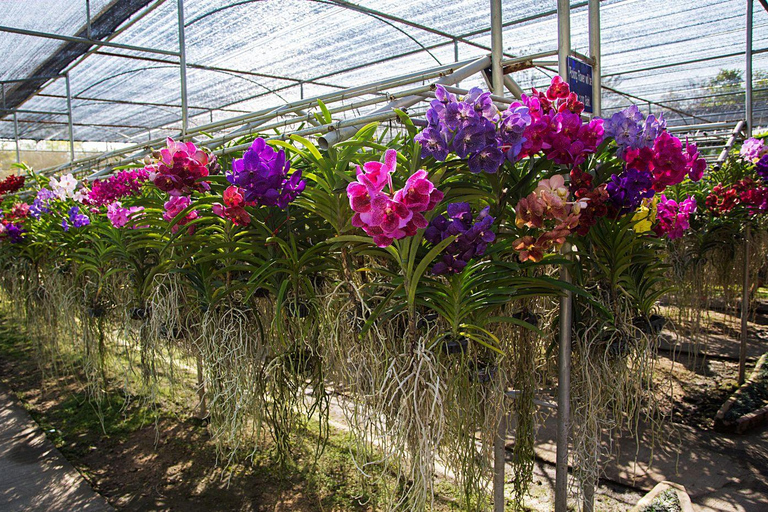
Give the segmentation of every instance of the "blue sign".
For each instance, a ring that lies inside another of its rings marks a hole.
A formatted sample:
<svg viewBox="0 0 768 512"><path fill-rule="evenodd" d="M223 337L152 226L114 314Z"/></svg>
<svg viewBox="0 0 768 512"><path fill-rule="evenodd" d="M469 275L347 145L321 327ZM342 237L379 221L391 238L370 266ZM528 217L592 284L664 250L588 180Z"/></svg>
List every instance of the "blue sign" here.
<svg viewBox="0 0 768 512"><path fill-rule="evenodd" d="M568 81L571 91L576 93L579 99L584 105L584 112L593 113L593 71L592 66L572 57L568 57Z"/></svg>

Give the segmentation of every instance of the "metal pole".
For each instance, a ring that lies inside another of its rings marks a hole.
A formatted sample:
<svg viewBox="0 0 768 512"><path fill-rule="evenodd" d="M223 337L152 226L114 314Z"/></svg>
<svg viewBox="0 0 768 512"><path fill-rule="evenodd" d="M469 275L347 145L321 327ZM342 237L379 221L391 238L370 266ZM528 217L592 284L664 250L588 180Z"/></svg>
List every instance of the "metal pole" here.
<svg viewBox="0 0 768 512"><path fill-rule="evenodd" d="M559 343L558 376L558 400L556 452L555 512L567 512L568 468L568 446L570 415L571 342L572 318L572 295L571 291L566 291L560 302ZM558 59L559 73L566 81L568 77L567 68L567 58L570 53L571 40L570 35L570 0L558 0ZM568 269L565 265L561 270L561 278L564 282L571 283L571 277ZM568 254L571 248L569 243L565 243L562 248L563 253Z"/></svg>
<svg viewBox="0 0 768 512"><path fill-rule="evenodd" d="M752 94L753 76L752 67L753 45L753 0L747 0L746 25L746 52L745 95L745 112L747 124L747 136L751 138L753 127L753 111Z"/></svg>
<svg viewBox="0 0 768 512"><path fill-rule="evenodd" d="M750 224L746 224L743 256L743 283L741 307L741 335L739 357L738 380L739 386L745 382L747 346L748 330L749 300L749 290L750 286L749 281L749 265L750 253L749 248L751 233Z"/></svg>
<svg viewBox="0 0 768 512"><path fill-rule="evenodd" d="M568 77L567 68L567 59L570 54L571 46L570 13L570 5L568 0L557 0L558 30L558 70L561 77L567 81Z"/></svg>
<svg viewBox="0 0 768 512"><path fill-rule="evenodd" d="M505 482L506 452L507 417L505 400L502 399L502 411L494 438L494 464L493 487L493 494L494 512L504 512L505 508L505 495L504 490Z"/></svg>
<svg viewBox="0 0 768 512"><path fill-rule="evenodd" d="M589 0L588 10L589 54L592 60L593 72L592 80L593 100L592 106L593 116L597 117L601 117L601 97L602 93L601 80L601 44L600 21L600 9L599 0ZM582 512L594 512L595 486L596 482L591 479L583 483L582 496ZM566 443L567 441L567 429L565 429ZM563 348L561 343L561 355L563 352ZM570 362L570 354L568 354L568 359ZM649 105L649 115L650 113L650 103ZM570 325L568 328L570 335ZM560 433L558 430L558 437Z"/></svg>
<svg viewBox="0 0 768 512"><path fill-rule="evenodd" d="M87 39L91 40L92 38L91 16L90 5L90 0L85 0L86 8L86 14L87 24L86 29Z"/></svg>
<svg viewBox="0 0 768 512"><path fill-rule="evenodd" d="M68 130L70 150L70 162L73 162L75 160L74 151L74 142L73 123L70 79L68 71L65 75L66 90L67 102L68 124Z"/></svg>
<svg viewBox="0 0 768 512"><path fill-rule="evenodd" d="M601 41L600 18L600 5L599 0L589 0L588 10L589 22L589 53L592 60L593 72L593 116L600 117L602 112L601 61Z"/></svg>
<svg viewBox="0 0 768 512"><path fill-rule="evenodd" d="M184 13L183 0L178 0L178 24L179 46L180 70L181 101L182 117L182 136L186 135L188 128L188 115L187 92L186 58L185 45Z"/></svg>
<svg viewBox="0 0 768 512"><path fill-rule="evenodd" d="M17 115L15 111L13 116L14 126L15 145L16 159L16 163L20 163L20 154L19 139L18 126Z"/></svg>
<svg viewBox="0 0 768 512"><path fill-rule="evenodd" d="M491 30L492 34L491 41L492 53L491 57L492 63L492 75L493 93L502 97L504 88L503 81L503 72L501 63L503 51L502 28L502 4L501 0L491 0Z"/></svg>
<svg viewBox="0 0 768 512"><path fill-rule="evenodd" d="M559 342L558 377L558 395L556 453L555 511L556 512L567 512L568 464L568 444L570 421L570 389L571 363L572 291L566 291L560 302ZM570 284L571 278L568 268L564 266L561 270L561 280ZM566 243L562 249L563 253L570 253L570 244Z"/></svg>
<svg viewBox="0 0 768 512"><path fill-rule="evenodd" d="M454 48L454 56L455 62L458 62L459 60L459 51L458 40L456 39L453 40Z"/></svg>

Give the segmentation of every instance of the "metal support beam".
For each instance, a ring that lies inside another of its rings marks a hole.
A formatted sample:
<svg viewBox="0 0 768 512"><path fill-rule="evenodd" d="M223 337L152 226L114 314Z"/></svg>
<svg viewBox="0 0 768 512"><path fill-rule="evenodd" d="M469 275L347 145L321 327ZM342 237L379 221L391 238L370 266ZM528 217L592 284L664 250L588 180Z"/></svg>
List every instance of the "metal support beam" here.
<svg viewBox="0 0 768 512"><path fill-rule="evenodd" d="M753 100L752 96L753 78L752 66L753 62L753 10L754 4L753 0L747 0L746 23L746 47L745 51L746 61L745 65L746 69L745 78L745 108L747 128L747 136L751 138L753 131Z"/></svg>
<svg viewBox="0 0 768 512"><path fill-rule="evenodd" d="M64 75L49 75L45 76L33 76L25 78L17 79L9 79L0 81L0 83L14 83L32 81L54 79L59 78Z"/></svg>
<svg viewBox="0 0 768 512"><path fill-rule="evenodd" d="M603 74L603 78L616 76L620 76L649 71L674 67L692 64L700 63L729 58L740 57L745 56L743 51L728 53L709 57L705 57L670 63L662 64L640 68L636 68L623 71L619 71L611 73ZM768 52L768 47L753 50L752 54L755 55Z"/></svg>
<svg viewBox="0 0 768 512"><path fill-rule="evenodd" d="M508 75L504 75L503 80L503 84L512 95L516 98L520 99L524 91L520 86L513 78Z"/></svg>
<svg viewBox="0 0 768 512"><path fill-rule="evenodd" d="M743 283L741 305L741 325L738 376L738 385L742 385L745 381L746 373L746 361L748 333L748 326L750 290L749 267L750 269L750 249L751 227L748 222L745 228L743 255Z"/></svg>
<svg viewBox="0 0 768 512"><path fill-rule="evenodd" d="M501 64L503 51L502 12L501 0L490 0L491 4L491 24L492 34L491 39L492 51L491 55L492 73L492 90L493 94L503 96L503 72Z"/></svg>
<svg viewBox="0 0 768 512"><path fill-rule="evenodd" d="M22 109L10 109L4 108L0 110L0 112L13 113L31 114L46 115L64 115L64 116L68 115L68 112L62 112L42 110Z"/></svg>
<svg viewBox="0 0 768 512"><path fill-rule="evenodd" d="M71 94L71 89L69 71L65 75L67 103L68 125L68 131L70 150L70 162L74 162L75 158L74 153L74 144L73 121L72 111Z"/></svg>
<svg viewBox="0 0 768 512"><path fill-rule="evenodd" d="M450 74L438 79L436 83L450 85L457 83L487 68L490 63L490 58L486 56L469 63ZM345 127L343 130L335 130L324 136L318 138L318 144L322 149L326 149L336 143L347 139L359 131L365 124L361 123ZM413 95L389 103L383 107L373 112L372 115L380 114L397 109L405 109L423 100L421 95Z"/></svg>
<svg viewBox="0 0 768 512"><path fill-rule="evenodd" d="M75 43L80 43L89 46L118 48L126 50L138 51L165 55L178 56L178 52L149 48L138 46L114 43L105 41L93 41L86 38L48 33L12 27L0 26L0 32L4 32L22 35L65 41Z"/></svg>
<svg viewBox="0 0 768 512"><path fill-rule="evenodd" d="M566 291L560 302L559 343L558 374L558 400L556 452L555 512L567 512L568 482L568 445L570 421L570 390L571 368L572 292ZM570 0L557 0L558 16L558 71L561 77L567 81L568 77L567 68L567 58L570 54L571 48L570 19ZM561 280L570 284L571 278L568 266L562 266L561 271ZM569 243L565 243L561 249L564 254L570 253L571 248Z"/></svg>
<svg viewBox="0 0 768 512"><path fill-rule="evenodd" d="M181 102L182 116L182 135L186 135L188 128L188 109L187 86L186 61L185 41L184 12L183 0L178 0L178 27L179 47L180 69Z"/></svg>
<svg viewBox="0 0 768 512"><path fill-rule="evenodd" d="M719 168L725 161L727 157L729 152L733 146L739 136L744 129L746 125L746 121L739 121L736 125L731 135L722 151L717 159L716 164Z"/></svg>
<svg viewBox="0 0 768 512"><path fill-rule="evenodd" d="M19 139L18 124L17 115L15 111L13 115L14 129L15 147L16 159L16 163L20 163L20 152Z"/></svg>

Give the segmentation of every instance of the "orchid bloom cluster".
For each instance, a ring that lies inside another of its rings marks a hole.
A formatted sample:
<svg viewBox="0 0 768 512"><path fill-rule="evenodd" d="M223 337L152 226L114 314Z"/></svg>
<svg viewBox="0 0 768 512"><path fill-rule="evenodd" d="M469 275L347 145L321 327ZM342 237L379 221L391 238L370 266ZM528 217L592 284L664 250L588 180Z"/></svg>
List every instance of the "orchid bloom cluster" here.
<svg viewBox="0 0 768 512"><path fill-rule="evenodd" d="M216 165L215 157L204 151L191 142L178 142L168 137L167 147L159 151L158 161L147 169L149 177L159 189L173 196L188 196L194 191L202 192L210 190L210 184L202 179L210 174L209 166Z"/></svg>
<svg viewBox="0 0 768 512"><path fill-rule="evenodd" d="M60 179L54 177L50 178L49 183L50 190L61 200L73 199L75 196L78 182L71 173L63 175Z"/></svg>
<svg viewBox="0 0 768 512"><path fill-rule="evenodd" d="M47 214L51 212L52 203L59 198L57 194L46 188L41 188L38 192L35 199L30 207L30 213L33 218L38 219L44 214Z"/></svg>
<svg viewBox="0 0 768 512"><path fill-rule="evenodd" d="M192 200L187 196L172 196L164 204L165 211L163 215L163 219L168 222L171 222L185 210L192 205ZM191 210L173 226L172 230L173 234L177 232L179 228L186 225L199 217L199 212L196 210Z"/></svg>
<svg viewBox="0 0 768 512"><path fill-rule="evenodd" d="M34 200L31 205L24 203L18 203L12 208L9 217L24 218L28 216L36 220L45 215L56 213L63 216L60 224L64 231L69 231L70 227L78 228L90 225L90 218L82 213L77 205L67 209L65 214L61 208L54 212L55 207L66 206L65 201L72 200L79 202L85 201L87 189L81 186L78 190L78 182L70 173L59 178L52 177L49 181L49 188L42 188L38 191Z"/></svg>
<svg viewBox="0 0 768 512"><path fill-rule="evenodd" d="M289 177L290 164L283 149L276 151L262 138L257 138L244 153L243 158L233 160L231 172L227 173L227 180L232 184L224 193L224 205L217 203L213 205L213 212L242 226L250 224L250 216L244 208L246 206L275 206L284 209L304 191L307 183L302 178L302 170L294 170Z"/></svg>
<svg viewBox="0 0 768 512"><path fill-rule="evenodd" d="M460 273L473 258L484 256L488 244L495 240L495 233L490 229L495 219L489 215L490 208L486 207L473 219L469 203L461 202L447 205L447 216L441 215L433 218L423 237L432 244L437 244L449 237L457 236L445 249L440 260L432 267L432 273L437 275Z"/></svg>
<svg viewBox="0 0 768 512"><path fill-rule="evenodd" d="M391 174L395 171L397 163L397 152L393 150L386 150L383 162L366 162L362 169L357 166L357 181L350 183L347 188L347 193L352 209L355 213L351 221L353 226L361 228L371 237L378 247L387 247L395 240L415 235L418 229L428 227L428 222L422 213L432 210L443 199L443 195L427 177L427 172L423 170L417 171L407 179L405 186L395 192L392 182ZM390 193L383 191L388 185Z"/></svg>
<svg viewBox="0 0 768 512"><path fill-rule="evenodd" d="M740 150L740 157L745 161L754 165L755 173L761 178L763 182L768 183L768 147L763 139L750 138L745 140Z"/></svg>
<svg viewBox="0 0 768 512"><path fill-rule="evenodd" d="M212 208L213 212L220 217L225 218L240 226L247 226L250 222L250 215L244 208L246 204L243 195L238 187L234 186L230 186L224 191L223 196L224 206L219 203L213 203Z"/></svg>
<svg viewBox="0 0 768 512"><path fill-rule="evenodd" d="M761 160L764 156L768 156L768 147L766 147L765 142L761 139L753 138L749 138L744 141L740 150L740 157L744 160L750 163L756 163Z"/></svg>
<svg viewBox="0 0 768 512"><path fill-rule="evenodd" d="M579 225L579 212L587 206L587 201L567 202L569 190L566 186L562 175L556 175L549 179L541 180L535 190L526 197L520 200L516 208L516 224L518 228L527 227L546 231L537 237L528 235L517 240L512 247L518 252L520 261L524 262L528 260L535 262L541 261L547 251L564 243L566 239Z"/></svg>
<svg viewBox="0 0 768 512"><path fill-rule="evenodd" d="M107 205L107 211L106 216L114 228L121 228L125 226L130 222L139 220L141 218L144 207L137 206L131 207L123 207L121 202L116 201ZM129 228L134 229L139 228L134 224Z"/></svg>
<svg viewBox="0 0 768 512"><path fill-rule="evenodd" d="M0 237L7 238L10 243L19 243L23 241L26 231L24 228L24 221L29 215L30 206L27 203L17 202L11 208L6 216L2 216L2 212L0 212Z"/></svg>
<svg viewBox="0 0 768 512"><path fill-rule="evenodd" d="M608 188L610 185L603 184L593 188L593 176L587 172L582 171L579 167L575 167L571 172L570 191L575 199L581 207L579 211L579 219L577 227L575 231L579 236L585 236L596 223L598 219L609 214L610 198Z"/></svg>
<svg viewBox="0 0 768 512"><path fill-rule="evenodd" d="M6 194L15 193L23 187L25 183L25 177L12 174L0 181L0 198Z"/></svg>
<svg viewBox="0 0 768 512"><path fill-rule="evenodd" d="M522 134L525 140L522 146L521 157L531 156L541 152L550 160L560 165L576 166L583 162L588 154L594 153L603 140L604 129L602 119L594 119L586 123L582 123L581 116L584 106L570 90L568 83L563 81L561 77L555 76L545 93L533 89L531 96L523 95L521 101L513 103L509 108L528 107L532 121Z"/></svg>
<svg viewBox="0 0 768 512"><path fill-rule="evenodd" d="M681 183L687 176L693 181L699 181L706 168L706 161L701 157L696 145L686 142L685 150L680 139L669 134L666 130L666 122L661 114L657 120L653 114L646 117L633 105L605 120L605 136L613 138L618 146L617 154L626 162L625 172L612 176L609 191L613 205L624 214L634 211L644 199L651 198L655 193L664 191L667 187Z"/></svg>
<svg viewBox="0 0 768 512"><path fill-rule="evenodd" d="M168 137L166 147L155 154L157 161L146 168L148 175L158 189L167 193L172 197L165 204L165 211L163 218L168 221L172 220L182 211L191 205L190 195L194 192L205 192L210 190L210 184L203 179L218 171L220 167L215 156L199 148L192 142L178 142ZM199 213L195 210L191 210L179 221L175 224L172 230L174 234L181 227L196 219ZM118 218L123 221L123 215Z"/></svg>
<svg viewBox="0 0 768 512"><path fill-rule="evenodd" d="M69 209L67 213L67 217L63 219L61 225L64 231L69 231L70 227L77 228L84 227L90 225L90 218L80 212L79 206L74 206Z"/></svg>
<svg viewBox="0 0 768 512"><path fill-rule="evenodd" d="M755 165L755 171L765 183L768 183L768 153L759 159Z"/></svg>
<svg viewBox="0 0 768 512"><path fill-rule="evenodd" d="M768 212L768 187L756 183L752 178L746 177L727 187L721 183L713 187L713 189L706 199L705 203L708 209L714 216L718 217L729 213L736 209L743 209L750 215L754 215Z"/></svg>
<svg viewBox="0 0 768 512"><path fill-rule="evenodd" d="M492 101L491 94L476 87L471 89L461 101L439 84L435 92L436 99L432 101L426 115L429 126L414 138L422 147L421 155L425 158L430 156L439 161L444 161L451 152L463 159L468 158L469 171L476 173L482 172L495 173L503 163L505 157L512 162L516 161L524 141L523 132L532 121L527 108L519 104L500 113Z"/></svg>
<svg viewBox="0 0 768 512"><path fill-rule="evenodd" d="M656 225L652 228L658 237L666 236L670 240L682 237L685 231L690 227L689 220L690 214L695 212L697 207L696 200L691 196L679 203L661 194L656 209Z"/></svg>
<svg viewBox="0 0 768 512"><path fill-rule="evenodd" d="M20 243L24 240L25 230L22 223L19 222L15 223L9 221L3 218L0 218L0 239L5 238L12 244Z"/></svg>
<svg viewBox="0 0 768 512"><path fill-rule="evenodd" d="M119 172L105 180L97 180L93 182L91 189L87 197L87 203L96 206L102 206L107 205L125 197L137 194L141 190L142 184L149 179L149 171L145 168L139 169L126 170Z"/></svg>

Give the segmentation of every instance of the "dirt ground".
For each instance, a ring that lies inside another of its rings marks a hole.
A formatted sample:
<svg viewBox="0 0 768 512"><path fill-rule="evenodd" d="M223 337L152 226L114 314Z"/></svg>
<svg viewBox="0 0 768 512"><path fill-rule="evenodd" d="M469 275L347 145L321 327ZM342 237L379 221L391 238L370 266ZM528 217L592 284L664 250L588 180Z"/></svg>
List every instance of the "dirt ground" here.
<svg viewBox="0 0 768 512"><path fill-rule="evenodd" d="M29 354L18 348L5 346L0 359L0 376L14 391L61 451L98 491L118 510L133 511L161 510L294 511L321 511L374 510L369 493L345 456L344 435L337 433L320 462L314 463L312 431L306 433L306 446L284 471L274 471L277 461L270 458L268 450L243 463L227 464L220 460L204 424L195 418L180 418L150 410L122 396L115 396L102 412L106 431L102 430L98 416L75 383L53 378L42 379ZM738 318L733 315L710 313L705 330L716 342L671 343L660 354L656 368L659 380L672 388L661 406L674 422L712 435L714 414L736 388L737 363L733 356L733 348L738 336ZM605 481L601 489L605 496L597 496L597 510L627 510L643 491ZM755 354L768 351L768 317L750 325L750 367L754 364ZM552 469L541 460L536 463L542 466L532 487L534 495ZM456 510L456 504L449 498L436 504L436 510ZM691 334L691 326L679 321L674 330L684 336Z"/></svg>

